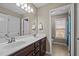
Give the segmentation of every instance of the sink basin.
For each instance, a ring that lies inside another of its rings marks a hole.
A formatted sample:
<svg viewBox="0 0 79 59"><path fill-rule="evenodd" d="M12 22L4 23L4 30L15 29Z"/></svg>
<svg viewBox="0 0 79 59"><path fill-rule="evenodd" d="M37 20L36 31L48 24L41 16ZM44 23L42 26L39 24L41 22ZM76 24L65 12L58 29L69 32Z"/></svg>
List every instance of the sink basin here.
<svg viewBox="0 0 79 59"><path fill-rule="evenodd" d="M15 41L17 42L3 44L4 45L0 46L0 55L8 55L13 53L19 50L19 48L23 48L21 47L26 43L23 41Z"/></svg>
<svg viewBox="0 0 79 59"><path fill-rule="evenodd" d="M16 48L26 43L23 41L16 41L18 42L9 43L3 47L3 49L7 49Z"/></svg>

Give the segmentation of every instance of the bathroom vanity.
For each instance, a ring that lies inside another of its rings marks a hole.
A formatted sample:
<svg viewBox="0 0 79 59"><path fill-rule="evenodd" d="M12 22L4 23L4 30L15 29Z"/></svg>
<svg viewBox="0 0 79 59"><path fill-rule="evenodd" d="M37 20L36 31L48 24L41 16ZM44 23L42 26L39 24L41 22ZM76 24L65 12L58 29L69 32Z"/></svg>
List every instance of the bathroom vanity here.
<svg viewBox="0 0 79 59"><path fill-rule="evenodd" d="M21 49L18 51L10 55L13 56L41 56L45 55L46 49L46 39L48 38L45 37L41 39L27 46L22 49Z"/></svg>
<svg viewBox="0 0 79 59"><path fill-rule="evenodd" d="M35 37L32 35L21 36L15 39L17 41L10 43L7 42L0 44L0 56L41 56L45 55L46 51L46 40L47 38L45 34L40 34Z"/></svg>

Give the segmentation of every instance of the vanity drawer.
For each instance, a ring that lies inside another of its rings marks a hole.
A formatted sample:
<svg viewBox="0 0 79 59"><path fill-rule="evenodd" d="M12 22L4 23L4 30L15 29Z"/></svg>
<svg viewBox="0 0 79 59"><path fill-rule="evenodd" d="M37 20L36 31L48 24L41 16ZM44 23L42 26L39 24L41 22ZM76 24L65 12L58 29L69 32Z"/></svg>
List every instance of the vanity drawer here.
<svg viewBox="0 0 79 59"><path fill-rule="evenodd" d="M16 56L26 56L33 51L34 51L34 44L33 44L31 45L30 45L26 47L23 49L22 49L19 51L13 54Z"/></svg>

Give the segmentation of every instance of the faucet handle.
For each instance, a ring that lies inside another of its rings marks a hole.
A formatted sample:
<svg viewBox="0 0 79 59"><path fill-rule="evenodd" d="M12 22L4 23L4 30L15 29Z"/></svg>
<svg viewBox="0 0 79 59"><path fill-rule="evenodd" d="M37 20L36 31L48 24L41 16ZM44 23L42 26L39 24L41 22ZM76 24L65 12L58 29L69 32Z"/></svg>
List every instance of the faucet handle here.
<svg viewBox="0 0 79 59"><path fill-rule="evenodd" d="M8 43L11 43L13 41L9 39L8 38Z"/></svg>
<svg viewBox="0 0 79 59"><path fill-rule="evenodd" d="M12 42L15 42L15 37L11 37Z"/></svg>

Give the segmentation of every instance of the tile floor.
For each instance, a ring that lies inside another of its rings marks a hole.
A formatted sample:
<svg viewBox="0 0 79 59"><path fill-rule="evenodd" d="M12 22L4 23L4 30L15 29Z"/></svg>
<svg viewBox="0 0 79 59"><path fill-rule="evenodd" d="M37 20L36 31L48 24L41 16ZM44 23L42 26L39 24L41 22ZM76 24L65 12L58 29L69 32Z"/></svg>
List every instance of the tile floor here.
<svg viewBox="0 0 79 59"><path fill-rule="evenodd" d="M51 45L54 46L52 48L53 52L53 56L68 56L68 49L66 45L56 44Z"/></svg>

